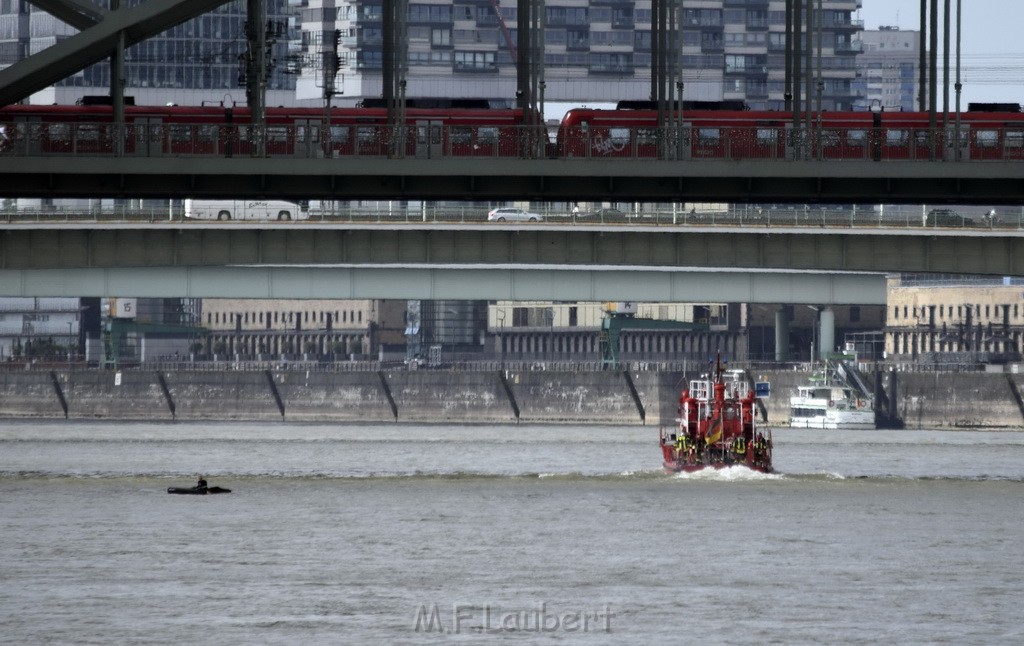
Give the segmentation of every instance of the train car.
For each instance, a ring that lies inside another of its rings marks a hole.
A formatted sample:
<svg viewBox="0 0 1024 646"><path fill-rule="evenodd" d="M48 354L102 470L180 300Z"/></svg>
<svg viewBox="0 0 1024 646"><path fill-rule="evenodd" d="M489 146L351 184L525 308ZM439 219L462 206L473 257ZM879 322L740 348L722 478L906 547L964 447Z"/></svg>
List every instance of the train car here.
<svg viewBox="0 0 1024 646"><path fill-rule="evenodd" d="M657 128L657 112L652 109L606 109L574 108L565 114L559 127L556 146L557 154L562 157L609 158L740 159L793 159L803 150L803 156L828 160L898 160L931 159L933 155L939 159L956 157L953 143L955 115L948 115L946 131L941 130L942 116L938 116L936 130L931 129L927 112L826 112L810 115L811 127L793 127L791 113L701 108L683 111L682 119L675 117L666 129ZM1018 110L988 111L977 109L961 114L960 158L967 160L1015 160L1024 158L1024 116Z"/></svg>
<svg viewBox="0 0 1024 646"><path fill-rule="evenodd" d="M329 128L324 128L324 110L319 108L267 108L265 142L259 142L261 132L251 127L251 112L245 107L197 106L125 106L123 154L145 156L247 156L257 154L262 143L268 156L323 157L355 156L458 157L505 157L532 156L531 151L544 150L547 142L543 128L530 126L542 122L537 118L525 119L523 109L478 107L406 108L405 128L388 127L386 109L374 107L332 108ZM6 149L26 154L87 155L116 153L118 138L110 105L13 105L0 109L0 142Z"/></svg>

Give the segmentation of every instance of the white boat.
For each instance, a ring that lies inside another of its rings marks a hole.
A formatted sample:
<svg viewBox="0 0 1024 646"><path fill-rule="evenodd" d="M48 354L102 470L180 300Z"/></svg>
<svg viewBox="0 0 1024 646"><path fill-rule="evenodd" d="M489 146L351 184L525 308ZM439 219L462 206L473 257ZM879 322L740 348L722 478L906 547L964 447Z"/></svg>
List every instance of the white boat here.
<svg viewBox="0 0 1024 646"><path fill-rule="evenodd" d="M839 429L876 429L876 421L873 397L863 388L859 388L847 382L842 375L848 371L842 364L829 361L824 364L822 369L814 374L807 384L798 386L798 393L790 398L790 428Z"/></svg>

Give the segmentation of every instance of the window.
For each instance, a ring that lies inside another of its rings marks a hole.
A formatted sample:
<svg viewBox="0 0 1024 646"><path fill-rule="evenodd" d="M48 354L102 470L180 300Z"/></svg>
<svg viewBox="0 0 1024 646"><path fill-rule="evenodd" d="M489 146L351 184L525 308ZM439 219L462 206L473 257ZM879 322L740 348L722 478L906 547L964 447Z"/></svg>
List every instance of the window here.
<svg viewBox="0 0 1024 646"><path fill-rule="evenodd" d="M496 70L495 59L495 52L460 51L455 53L454 58L454 66L456 70Z"/></svg>
<svg viewBox="0 0 1024 646"><path fill-rule="evenodd" d="M903 129L890 129L886 131L886 144L892 146L903 146L907 144L909 138L907 130Z"/></svg>
<svg viewBox="0 0 1024 646"><path fill-rule="evenodd" d="M169 133L171 143L186 143L191 141L192 130L190 125L175 124L170 126Z"/></svg>
<svg viewBox="0 0 1024 646"><path fill-rule="evenodd" d="M698 131L698 135L700 143L706 145L716 145L720 142L721 136L721 131L717 128L700 128Z"/></svg>
<svg viewBox="0 0 1024 646"><path fill-rule="evenodd" d="M618 146L623 146L630 141L630 132L629 128L610 128L609 133L608 140L612 143Z"/></svg>
<svg viewBox="0 0 1024 646"><path fill-rule="evenodd" d="M79 142L94 142L100 140L100 130L98 124L79 124L76 131L76 135Z"/></svg>
<svg viewBox="0 0 1024 646"><path fill-rule="evenodd" d="M499 137L499 128L492 126L488 126L486 127L479 127L477 134L477 142L483 144L497 144Z"/></svg>
<svg viewBox="0 0 1024 646"><path fill-rule="evenodd" d="M978 130L976 133L976 142L979 148L987 148L996 147L998 144L998 131L994 130Z"/></svg>
<svg viewBox="0 0 1024 646"><path fill-rule="evenodd" d="M436 28L431 30L431 44L434 46L451 46L452 42L452 33L450 29Z"/></svg>
<svg viewBox="0 0 1024 646"><path fill-rule="evenodd" d="M357 140L359 144L363 145L376 143L377 137L377 129L373 126L359 126L357 129Z"/></svg>
<svg viewBox="0 0 1024 646"><path fill-rule="evenodd" d="M471 130L469 127L461 126L452 126L449 131L449 140L452 145L468 145L471 141Z"/></svg>
<svg viewBox="0 0 1024 646"><path fill-rule="evenodd" d="M779 132L777 128L765 128L763 127L756 130L756 137L758 145L766 145L773 146L777 143Z"/></svg>
<svg viewBox="0 0 1024 646"><path fill-rule="evenodd" d="M349 140L349 127L345 126L334 126L332 125L330 129L331 135L331 141L343 145L347 144Z"/></svg>
<svg viewBox="0 0 1024 646"><path fill-rule="evenodd" d="M446 5L408 4L408 22L451 22L453 18L452 12L453 6ZM376 10L382 13L382 9L379 5Z"/></svg>

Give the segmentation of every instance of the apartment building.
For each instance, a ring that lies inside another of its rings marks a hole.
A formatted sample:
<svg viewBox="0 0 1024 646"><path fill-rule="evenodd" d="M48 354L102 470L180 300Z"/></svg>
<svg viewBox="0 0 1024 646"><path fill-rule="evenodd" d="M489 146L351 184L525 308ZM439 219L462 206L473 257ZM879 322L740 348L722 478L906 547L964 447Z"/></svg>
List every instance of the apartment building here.
<svg viewBox="0 0 1024 646"><path fill-rule="evenodd" d="M545 99L549 101L616 101L622 99L648 99L650 91L652 9L650 0L546 0L543 10ZM408 6L407 41L407 96L511 99L515 97L516 75L514 59L519 27L515 0L440 0L410 1ZM693 100L745 100L754 109L778 109L784 107L786 1L782 0L694 0L684 3L681 32L684 97ZM341 101L381 96L383 6L380 0L301 0L303 68L296 88L300 99L323 97L323 54L331 49L337 31L339 72L335 80ZM849 109L855 102L856 59L861 47L857 37L864 25L854 16L862 0L829 0L814 17L812 44L821 43L821 64L814 69L815 88L821 79L823 109Z"/></svg>
<svg viewBox="0 0 1024 646"><path fill-rule="evenodd" d="M888 111L912 111L917 108L920 49L920 32L884 26L876 30L865 30L859 34L861 53L858 60L860 71L853 87L858 97L853 106L857 109L869 109L877 105Z"/></svg>

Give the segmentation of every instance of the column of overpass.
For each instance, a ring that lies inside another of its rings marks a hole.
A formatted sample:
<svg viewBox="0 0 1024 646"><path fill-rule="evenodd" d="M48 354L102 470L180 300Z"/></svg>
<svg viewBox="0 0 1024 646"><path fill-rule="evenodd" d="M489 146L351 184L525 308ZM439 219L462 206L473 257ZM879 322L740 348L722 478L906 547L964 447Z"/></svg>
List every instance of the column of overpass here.
<svg viewBox="0 0 1024 646"><path fill-rule="evenodd" d="M821 308L819 316L818 351L818 357L823 359L836 350L835 341L835 315L832 308L827 306Z"/></svg>
<svg viewBox="0 0 1024 646"><path fill-rule="evenodd" d="M786 306L780 306L775 313L775 360L780 362L789 361L789 341L790 331L789 327L790 319L790 309Z"/></svg>

